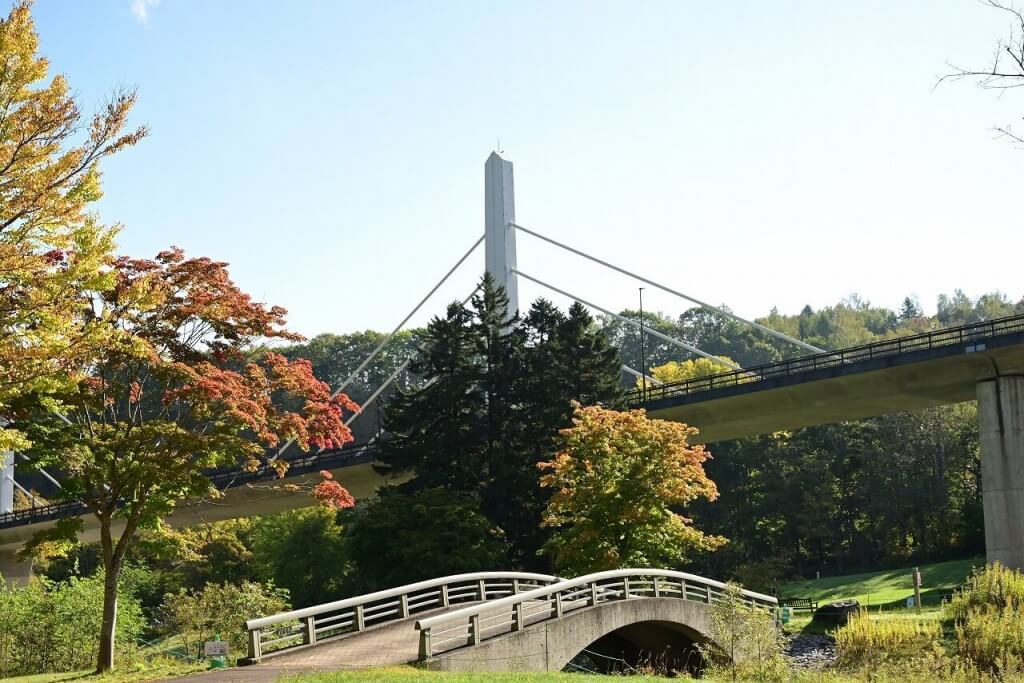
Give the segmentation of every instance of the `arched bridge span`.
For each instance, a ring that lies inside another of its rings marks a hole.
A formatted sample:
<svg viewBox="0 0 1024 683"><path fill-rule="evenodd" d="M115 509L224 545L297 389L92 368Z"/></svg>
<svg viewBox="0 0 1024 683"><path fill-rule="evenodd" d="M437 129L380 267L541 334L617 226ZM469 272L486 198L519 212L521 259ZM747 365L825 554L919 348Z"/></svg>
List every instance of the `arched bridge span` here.
<svg viewBox="0 0 1024 683"><path fill-rule="evenodd" d="M675 660L685 659L693 645L709 639L708 606L721 599L725 584L687 573L650 569L624 569L565 579L538 574L492 572L451 576L249 621L249 664L269 660L282 669L316 668L322 670L366 667L418 661L431 668L454 671L558 671L584 650L599 658L623 651L670 652ZM742 596L752 607L773 608L777 603L774 597L743 590Z"/></svg>

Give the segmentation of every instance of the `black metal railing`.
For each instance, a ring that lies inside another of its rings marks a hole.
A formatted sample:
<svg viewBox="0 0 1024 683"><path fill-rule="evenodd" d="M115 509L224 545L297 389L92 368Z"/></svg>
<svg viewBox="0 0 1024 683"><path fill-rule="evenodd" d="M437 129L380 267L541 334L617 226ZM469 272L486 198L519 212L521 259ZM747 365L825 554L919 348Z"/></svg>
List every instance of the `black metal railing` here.
<svg viewBox="0 0 1024 683"><path fill-rule="evenodd" d="M727 387L731 387L884 357L954 345L975 345L987 339L1015 333L1024 333L1024 315L1016 315L952 328L947 328L910 336L900 337L842 349L682 381L647 387L646 391L638 388L627 395L627 403L632 407L641 407L650 402L671 397L689 395Z"/></svg>
<svg viewBox="0 0 1024 683"><path fill-rule="evenodd" d="M289 466L286 476L299 476L309 472L372 461L378 452L377 444L361 444L314 453L310 453L288 460ZM86 506L76 501L65 501L13 511L9 513L0 514L0 528L7 528L69 517L80 516L87 512ZM272 480L278 478L276 471L272 468L265 466L253 471L248 471L238 468L223 468L209 471L207 475L212 485L222 490L252 482Z"/></svg>

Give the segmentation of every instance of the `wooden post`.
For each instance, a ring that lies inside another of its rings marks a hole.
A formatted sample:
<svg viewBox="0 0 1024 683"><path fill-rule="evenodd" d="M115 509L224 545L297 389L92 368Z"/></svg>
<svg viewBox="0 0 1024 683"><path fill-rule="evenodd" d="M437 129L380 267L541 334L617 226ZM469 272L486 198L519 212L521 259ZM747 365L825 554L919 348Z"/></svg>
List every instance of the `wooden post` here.
<svg viewBox="0 0 1024 683"><path fill-rule="evenodd" d="M408 595L403 593L400 597L400 612L402 619L407 618L410 616Z"/></svg>
<svg viewBox="0 0 1024 683"><path fill-rule="evenodd" d="M555 618L561 618L563 614L562 596L560 591L554 594L554 598Z"/></svg>
<svg viewBox="0 0 1024 683"><path fill-rule="evenodd" d="M680 584L682 597L683 600L687 600L688 596L687 591L688 591L686 579L682 579Z"/></svg>
<svg viewBox="0 0 1024 683"><path fill-rule="evenodd" d="M482 602L487 600L486 593L486 584L485 579L480 579L478 582L478 586L479 598Z"/></svg>
<svg viewBox="0 0 1024 683"><path fill-rule="evenodd" d="M519 579L513 579L513 594L518 594L520 591L520 584Z"/></svg>
<svg viewBox="0 0 1024 683"><path fill-rule="evenodd" d="M524 623L522 608L522 603L515 603L513 606L513 618L512 631L522 631Z"/></svg>
<svg viewBox="0 0 1024 683"><path fill-rule="evenodd" d="M596 582L592 582L590 586L590 606L596 606L598 603L598 587Z"/></svg>
<svg viewBox="0 0 1024 683"><path fill-rule="evenodd" d="M912 579L913 579L915 605L918 613L920 613L921 607L921 595L920 591L921 587L921 575L918 567L914 567Z"/></svg>
<svg viewBox="0 0 1024 683"><path fill-rule="evenodd" d="M441 587L441 595L440 602L442 607L449 607L449 590L447 584L443 584Z"/></svg>
<svg viewBox="0 0 1024 683"><path fill-rule="evenodd" d="M629 599L630 595L629 593L630 587L629 577L623 577L623 582L624 594L623 599Z"/></svg>
<svg viewBox="0 0 1024 683"><path fill-rule="evenodd" d="M655 598L660 597L659 580L656 576L653 579L653 593Z"/></svg>

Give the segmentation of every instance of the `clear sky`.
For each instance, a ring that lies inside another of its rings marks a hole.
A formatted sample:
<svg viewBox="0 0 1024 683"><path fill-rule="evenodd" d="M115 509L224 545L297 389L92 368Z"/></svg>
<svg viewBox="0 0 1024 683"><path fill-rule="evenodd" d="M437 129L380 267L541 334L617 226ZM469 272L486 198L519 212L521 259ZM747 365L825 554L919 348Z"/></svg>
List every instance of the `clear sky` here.
<svg viewBox="0 0 1024 683"><path fill-rule="evenodd" d="M293 328L305 334L391 328L483 231L483 161L498 144L515 164L518 222L748 316L827 305L854 291L874 303L893 306L912 293L931 311L937 294L960 286L973 296L998 288L1016 299L1024 295L1024 228L1020 205L1024 151L994 138L990 127L1021 119L1024 92L998 96L963 83L934 87L948 60L982 66L1009 28L1008 18L974 0L775 0L636 2L365 2L237 0L37 0L35 10L44 54L67 76L87 107L98 105L115 85L137 86L140 99L133 121L151 126L152 136L105 165L104 220L123 223L121 251L144 257L170 245L230 262L234 278L258 299L288 307ZM636 283L519 236L520 268L610 308L636 307ZM483 267L482 249L428 309L431 315L467 293ZM646 307L677 314L685 303L647 291ZM533 284L521 284L523 302L544 293Z"/></svg>

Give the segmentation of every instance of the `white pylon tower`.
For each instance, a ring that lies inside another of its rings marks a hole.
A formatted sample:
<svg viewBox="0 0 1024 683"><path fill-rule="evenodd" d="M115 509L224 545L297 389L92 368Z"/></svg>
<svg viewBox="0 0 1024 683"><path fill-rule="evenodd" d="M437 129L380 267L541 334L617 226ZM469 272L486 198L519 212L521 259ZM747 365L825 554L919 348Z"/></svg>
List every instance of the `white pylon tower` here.
<svg viewBox="0 0 1024 683"><path fill-rule="evenodd" d="M493 278L496 284L504 288L509 300L509 316L515 315L519 309L517 275L514 197L513 166L511 162L503 159L497 152L492 152L485 163L485 269Z"/></svg>

